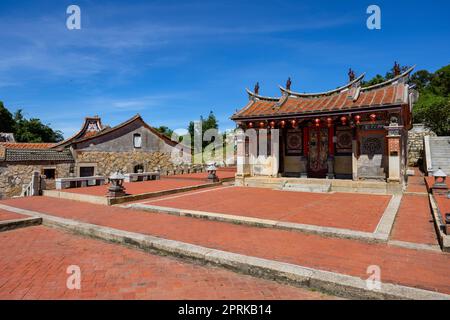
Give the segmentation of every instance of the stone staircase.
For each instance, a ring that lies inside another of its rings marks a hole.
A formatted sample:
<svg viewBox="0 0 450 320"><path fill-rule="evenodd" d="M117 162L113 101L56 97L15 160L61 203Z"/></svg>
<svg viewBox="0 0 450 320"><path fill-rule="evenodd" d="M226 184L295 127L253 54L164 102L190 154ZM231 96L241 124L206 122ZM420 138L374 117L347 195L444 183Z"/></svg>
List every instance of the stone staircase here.
<svg viewBox="0 0 450 320"><path fill-rule="evenodd" d="M429 175L440 168L448 175L450 175L450 137L426 137L425 140L426 164Z"/></svg>

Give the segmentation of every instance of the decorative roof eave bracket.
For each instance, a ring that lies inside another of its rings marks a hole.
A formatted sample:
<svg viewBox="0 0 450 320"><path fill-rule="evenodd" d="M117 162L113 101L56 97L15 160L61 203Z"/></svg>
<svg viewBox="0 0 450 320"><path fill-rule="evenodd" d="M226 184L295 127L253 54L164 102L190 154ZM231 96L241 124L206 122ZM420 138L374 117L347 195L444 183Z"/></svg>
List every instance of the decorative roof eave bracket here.
<svg viewBox="0 0 450 320"><path fill-rule="evenodd" d="M292 96L299 97L311 97L324 96L332 94L338 92L340 92L353 86L358 83L364 78L365 74L366 73L363 73L352 81L343 86L340 87L336 89L324 92L312 93L300 93L289 90L288 90L280 85L279 87L282 93L285 94Z"/></svg>
<svg viewBox="0 0 450 320"><path fill-rule="evenodd" d="M368 87L362 87L361 89L362 91L366 91L374 89L381 87L403 80L413 71L416 66L416 64L408 69L403 73L393 78L378 84L373 85Z"/></svg>
<svg viewBox="0 0 450 320"><path fill-rule="evenodd" d="M247 88L246 87L246 92L247 92L249 96L249 100L253 100L257 99L259 100L274 101L278 101L281 99L277 97L268 97L259 95L251 91Z"/></svg>

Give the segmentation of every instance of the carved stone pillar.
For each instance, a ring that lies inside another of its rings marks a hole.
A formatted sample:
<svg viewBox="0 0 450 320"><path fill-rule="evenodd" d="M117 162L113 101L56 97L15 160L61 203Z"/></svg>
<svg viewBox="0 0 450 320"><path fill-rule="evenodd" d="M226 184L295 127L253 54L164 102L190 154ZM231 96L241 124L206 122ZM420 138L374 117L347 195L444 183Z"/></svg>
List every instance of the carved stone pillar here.
<svg viewBox="0 0 450 320"><path fill-rule="evenodd" d="M402 179L401 174L401 131L403 128L403 126L400 126L395 123L391 123L389 126L385 127L388 132L386 137L388 146L388 175L387 182L401 182Z"/></svg>

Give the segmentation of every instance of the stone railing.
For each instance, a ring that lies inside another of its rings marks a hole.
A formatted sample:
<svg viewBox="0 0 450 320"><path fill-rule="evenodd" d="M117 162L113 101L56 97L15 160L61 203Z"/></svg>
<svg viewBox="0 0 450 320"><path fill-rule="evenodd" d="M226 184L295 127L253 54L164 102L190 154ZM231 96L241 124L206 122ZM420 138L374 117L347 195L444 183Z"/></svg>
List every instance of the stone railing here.
<svg viewBox="0 0 450 320"><path fill-rule="evenodd" d="M38 171L34 171L32 177L31 181L29 184L22 186L22 191L20 196L23 197L35 196L39 195L41 190L42 190L42 183L43 179Z"/></svg>
<svg viewBox="0 0 450 320"><path fill-rule="evenodd" d="M124 174L125 178L124 181L127 182L147 181L150 180L159 180L160 178L160 173L158 172L144 172L140 173L130 173Z"/></svg>
<svg viewBox="0 0 450 320"><path fill-rule="evenodd" d="M88 177L77 177L63 178L59 178L55 180L56 188L58 190L70 188L77 188L81 187L94 186L103 185L105 184L107 179L105 177L101 176L92 176Z"/></svg>

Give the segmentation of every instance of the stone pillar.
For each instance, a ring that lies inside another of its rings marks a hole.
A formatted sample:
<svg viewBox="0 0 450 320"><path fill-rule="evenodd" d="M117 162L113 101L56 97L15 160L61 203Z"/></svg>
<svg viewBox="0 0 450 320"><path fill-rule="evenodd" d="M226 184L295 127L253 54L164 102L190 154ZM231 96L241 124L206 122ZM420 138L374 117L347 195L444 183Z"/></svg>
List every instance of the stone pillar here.
<svg viewBox="0 0 450 320"><path fill-rule="evenodd" d="M242 129L238 129L236 134L237 150L237 174L238 176L242 176L244 175L245 157L245 134L243 130Z"/></svg>
<svg viewBox="0 0 450 320"><path fill-rule="evenodd" d="M279 129L271 129L271 146L272 166L272 176L277 177L279 172L279 166L280 168L279 161L280 161L279 150L280 146L279 145Z"/></svg>
<svg viewBox="0 0 450 320"><path fill-rule="evenodd" d="M358 150L357 151L358 145L358 144L357 140L353 139L352 142L352 179L355 181L359 180L358 179L358 160L357 156Z"/></svg>
<svg viewBox="0 0 450 320"><path fill-rule="evenodd" d="M237 153L237 157L236 161L237 165L237 170L235 180L235 185L239 186L243 186L244 184L244 180L246 171L246 167L245 140L245 134L244 130L240 129L239 128L236 132Z"/></svg>
<svg viewBox="0 0 450 320"><path fill-rule="evenodd" d="M386 129L388 132L386 137L388 144L388 175L387 182L398 182L400 183L402 179L401 174L401 131L403 127L393 123L386 127Z"/></svg>

